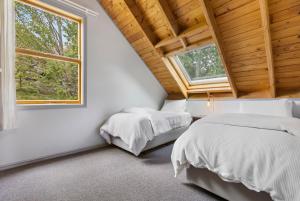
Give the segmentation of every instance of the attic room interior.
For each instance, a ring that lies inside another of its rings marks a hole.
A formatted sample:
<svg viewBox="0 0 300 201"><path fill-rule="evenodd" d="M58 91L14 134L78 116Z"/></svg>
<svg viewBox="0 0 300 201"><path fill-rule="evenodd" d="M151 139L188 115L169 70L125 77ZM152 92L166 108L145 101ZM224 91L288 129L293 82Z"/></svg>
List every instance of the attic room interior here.
<svg viewBox="0 0 300 201"><path fill-rule="evenodd" d="M300 68L300 0L69 0L0 0L0 201L190 201L300 201Z"/></svg>

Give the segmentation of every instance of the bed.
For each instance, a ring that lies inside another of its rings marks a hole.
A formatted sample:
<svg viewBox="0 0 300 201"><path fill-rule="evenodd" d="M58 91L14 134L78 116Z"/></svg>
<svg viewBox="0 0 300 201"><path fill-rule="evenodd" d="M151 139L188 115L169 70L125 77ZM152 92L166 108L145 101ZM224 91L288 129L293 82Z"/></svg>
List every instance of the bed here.
<svg viewBox="0 0 300 201"><path fill-rule="evenodd" d="M175 102L166 101L164 106L161 111L156 110L149 108L139 108L137 107L124 109L122 112L112 115L102 126L100 130L100 135L105 139L107 143L115 145L138 156L142 152L175 140L188 128L192 120L190 113L185 112L185 109L180 109L186 102Z"/></svg>
<svg viewBox="0 0 300 201"><path fill-rule="evenodd" d="M182 171L186 171L186 178L188 182L195 184L224 198L233 201L267 201L271 200L278 201L300 201L300 160L300 120L292 117L290 111L284 110L278 112L281 116L277 116L272 113L268 113L268 106L264 106L264 114L255 113L255 109L243 108L246 113L232 114L220 114L210 115L193 123L187 131L177 139L174 145L171 158L175 173L177 177Z"/></svg>
<svg viewBox="0 0 300 201"><path fill-rule="evenodd" d="M174 141L187 130L189 126L185 126L183 127L177 128L167 132L161 134L155 137L151 140L149 140L141 151L142 152L138 152L134 155L139 155L140 153L157 147L164 144ZM113 137L112 140L111 144L112 144L120 148L129 152L134 153L132 149L130 148L128 144L125 143L122 139L118 137Z"/></svg>

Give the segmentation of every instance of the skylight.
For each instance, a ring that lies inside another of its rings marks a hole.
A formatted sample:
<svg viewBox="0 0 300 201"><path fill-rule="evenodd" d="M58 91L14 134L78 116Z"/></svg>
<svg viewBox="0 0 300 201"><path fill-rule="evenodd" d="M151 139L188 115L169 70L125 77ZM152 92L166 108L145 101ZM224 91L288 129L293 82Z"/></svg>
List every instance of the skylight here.
<svg viewBox="0 0 300 201"><path fill-rule="evenodd" d="M210 45L179 54L175 56L175 60L189 82L191 84L214 83L227 81L227 79L223 65L216 47L214 44L210 44Z"/></svg>

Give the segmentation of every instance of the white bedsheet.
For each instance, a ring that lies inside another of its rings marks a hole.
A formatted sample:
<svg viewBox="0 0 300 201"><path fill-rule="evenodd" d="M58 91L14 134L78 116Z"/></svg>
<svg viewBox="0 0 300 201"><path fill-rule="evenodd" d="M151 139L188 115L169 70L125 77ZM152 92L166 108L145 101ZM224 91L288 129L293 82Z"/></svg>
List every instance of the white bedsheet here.
<svg viewBox="0 0 300 201"><path fill-rule="evenodd" d="M191 123L192 119L190 113L184 112L171 112L159 111L147 108L128 108L130 109L126 109L122 112L124 112L141 115L148 119L151 123L153 130L155 136L159 135L159 134L167 132L173 129L174 129L187 126Z"/></svg>
<svg viewBox="0 0 300 201"><path fill-rule="evenodd" d="M270 194L273 200L278 201L300 201L300 137L298 136L300 128L300 120L293 118L271 117L258 115L238 114L223 114L205 118L196 122L175 142L171 158L176 175L185 167L191 165L198 168L206 168L217 174L225 181L242 183L250 189L257 191L264 191Z"/></svg>
<svg viewBox="0 0 300 201"><path fill-rule="evenodd" d="M140 153L145 147L148 141L150 141L156 136L174 129L187 126L190 124L192 119L190 113L178 113L164 112L147 109L139 108L132 108L123 111L123 113L118 113L110 117L104 124L100 129L100 135L103 136L106 141L111 144L110 136L119 137L122 141L128 145L130 150L136 155L139 155Z"/></svg>

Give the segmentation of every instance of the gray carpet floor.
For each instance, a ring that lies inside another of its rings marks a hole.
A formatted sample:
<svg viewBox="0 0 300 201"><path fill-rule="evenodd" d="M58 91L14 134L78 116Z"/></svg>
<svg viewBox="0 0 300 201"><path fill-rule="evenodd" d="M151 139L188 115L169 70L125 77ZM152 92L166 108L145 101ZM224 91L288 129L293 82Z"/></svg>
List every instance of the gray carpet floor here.
<svg viewBox="0 0 300 201"><path fill-rule="evenodd" d="M44 162L15 169L0 173L0 201L219 201L223 200L195 186L182 183L180 180L173 177L173 171L170 159L172 145L168 145L145 153L138 158L126 152L114 147L105 148L85 153Z"/></svg>

